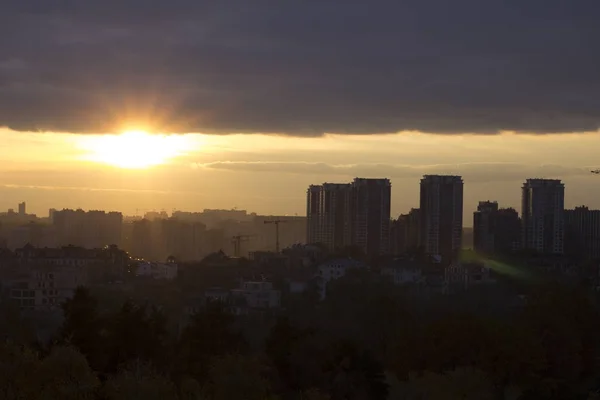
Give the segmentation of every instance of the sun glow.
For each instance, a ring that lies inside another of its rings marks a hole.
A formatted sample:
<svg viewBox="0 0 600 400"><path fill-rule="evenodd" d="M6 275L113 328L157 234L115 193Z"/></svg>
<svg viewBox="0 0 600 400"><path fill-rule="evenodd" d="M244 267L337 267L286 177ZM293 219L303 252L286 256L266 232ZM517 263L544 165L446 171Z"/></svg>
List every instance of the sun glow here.
<svg viewBox="0 0 600 400"><path fill-rule="evenodd" d="M122 168L139 169L164 164L177 157L184 154L189 147L187 137L183 135L171 135L149 134L144 131L127 131L117 135L98 135L82 137L80 147L88 153L83 157L90 161L98 162Z"/></svg>

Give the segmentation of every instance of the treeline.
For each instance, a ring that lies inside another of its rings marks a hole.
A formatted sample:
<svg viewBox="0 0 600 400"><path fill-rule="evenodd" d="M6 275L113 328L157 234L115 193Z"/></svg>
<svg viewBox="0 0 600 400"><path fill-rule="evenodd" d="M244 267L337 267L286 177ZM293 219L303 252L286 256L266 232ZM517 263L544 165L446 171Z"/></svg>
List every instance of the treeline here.
<svg viewBox="0 0 600 400"><path fill-rule="evenodd" d="M588 399L600 385L600 320L593 295L572 287L550 286L530 288L526 303L511 313L500 316L471 313L457 309L436 314L415 312L398 289L365 272L357 272L331 283L326 301L319 302L312 295L298 296L288 307L286 314L263 320L268 326L258 345L252 343L239 320L223 304L211 303L197 312L178 334L168 332L165 315L156 308L127 302L116 312L101 315L96 301L85 288L78 289L74 297L63 305L65 319L58 336L51 346L29 346L25 343L9 342L0 348L0 399L188 399L219 400L314 399L347 400L412 399Z"/></svg>

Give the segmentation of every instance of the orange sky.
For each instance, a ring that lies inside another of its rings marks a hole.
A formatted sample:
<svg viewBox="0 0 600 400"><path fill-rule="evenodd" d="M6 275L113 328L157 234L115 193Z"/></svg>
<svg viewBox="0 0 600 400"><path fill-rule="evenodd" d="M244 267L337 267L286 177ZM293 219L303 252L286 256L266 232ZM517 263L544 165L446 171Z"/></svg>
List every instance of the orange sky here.
<svg viewBox="0 0 600 400"><path fill-rule="evenodd" d="M522 135L506 134L489 136L457 135L432 135L409 132L392 135L367 135L361 136L329 135L319 138L299 138L256 134L220 136L193 134L173 136L146 136L142 134L125 136L42 133L23 133L0 129L1 189L0 209L15 208L18 201L27 201L29 210L43 216L52 207L115 209L130 214L149 209L165 209L200 210L204 208L243 208L260 213L304 215L305 209L305 189L311 183L350 181L354 177L390 177L393 186L392 213L396 215L418 205L418 186L420 175L427 173L450 173L463 175L465 183L465 211L469 216L479 200L498 200L502 206L519 206L521 183L528 177L562 178L566 185L566 205L570 207L582 204L600 208L600 177L589 175L589 169L600 165L600 137L599 133L554 135ZM465 225L470 225L470 218L465 216Z"/></svg>

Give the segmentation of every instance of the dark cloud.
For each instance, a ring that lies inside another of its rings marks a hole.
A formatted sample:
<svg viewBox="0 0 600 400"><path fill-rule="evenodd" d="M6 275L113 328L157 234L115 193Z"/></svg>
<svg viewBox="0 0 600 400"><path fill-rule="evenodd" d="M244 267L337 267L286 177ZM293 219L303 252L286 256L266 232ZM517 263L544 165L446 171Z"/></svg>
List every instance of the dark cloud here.
<svg viewBox="0 0 600 400"><path fill-rule="evenodd" d="M384 133L409 130L443 133L493 133L503 130L544 133L597 130L600 117L600 57L596 43L600 35L598 0L488 0L393 0L334 0L295 2L229 0L215 1L191 0L154 1L146 0L27 0L0 0L0 124L19 130L48 130L78 132L106 132L118 129L124 120L147 122L156 129L173 132L262 132L317 136L325 132L348 133Z"/></svg>

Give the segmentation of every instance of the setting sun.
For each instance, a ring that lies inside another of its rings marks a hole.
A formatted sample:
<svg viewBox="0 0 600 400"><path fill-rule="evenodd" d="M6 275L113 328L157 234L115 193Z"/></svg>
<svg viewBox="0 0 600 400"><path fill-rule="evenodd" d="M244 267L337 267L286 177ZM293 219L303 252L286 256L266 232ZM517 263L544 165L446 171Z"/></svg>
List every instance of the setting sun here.
<svg viewBox="0 0 600 400"><path fill-rule="evenodd" d="M183 135L170 135L150 134L144 131L126 131L119 135L96 135L83 137L80 144L82 149L87 151L85 159L123 168L143 168L163 164L178 156L182 155L188 147L187 138Z"/></svg>

